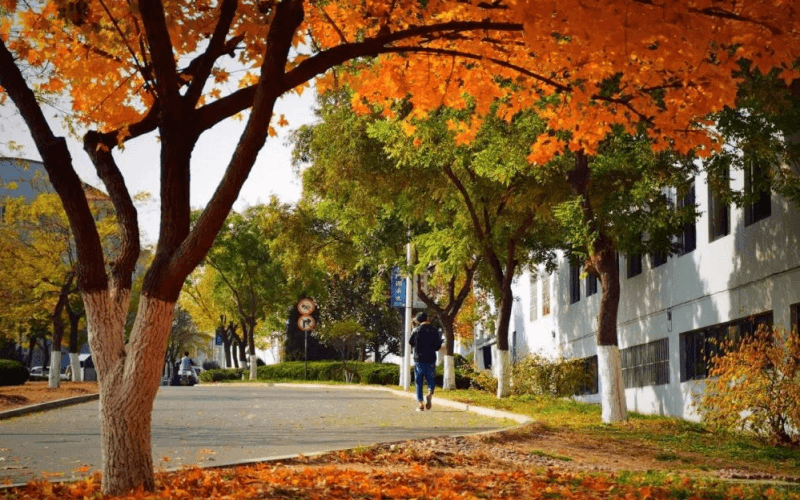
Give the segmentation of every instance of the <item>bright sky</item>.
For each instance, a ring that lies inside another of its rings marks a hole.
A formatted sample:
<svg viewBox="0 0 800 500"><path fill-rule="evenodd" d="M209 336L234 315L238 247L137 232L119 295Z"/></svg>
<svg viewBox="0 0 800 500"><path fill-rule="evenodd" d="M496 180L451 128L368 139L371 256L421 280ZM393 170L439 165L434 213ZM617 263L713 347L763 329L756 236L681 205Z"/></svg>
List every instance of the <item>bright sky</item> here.
<svg viewBox="0 0 800 500"><path fill-rule="evenodd" d="M270 137L261 152L234 206L236 210L267 201L273 193L286 203L298 201L302 190L301 181L293 172L291 165L291 146L286 143L291 131L314 120L312 109L315 103L315 93L309 89L301 96L290 94L278 101L275 112L277 117L283 112L289 122L289 127L277 128L278 137ZM154 200L144 206L138 206L143 245L157 242L159 222L159 148L154 134L132 140L116 158L131 194L147 190ZM233 152L245 122L229 119L206 132L195 147L192 158L191 203L193 208L203 208L215 191ZM0 156L19 156L34 160L41 160L28 131L9 98L0 108ZM70 150L77 173L85 182L105 190L80 142L68 138ZM14 141L25 147L22 153L10 152L5 146L8 141ZM49 121L56 133L64 134L57 118ZM53 115L45 109L46 116Z"/></svg>

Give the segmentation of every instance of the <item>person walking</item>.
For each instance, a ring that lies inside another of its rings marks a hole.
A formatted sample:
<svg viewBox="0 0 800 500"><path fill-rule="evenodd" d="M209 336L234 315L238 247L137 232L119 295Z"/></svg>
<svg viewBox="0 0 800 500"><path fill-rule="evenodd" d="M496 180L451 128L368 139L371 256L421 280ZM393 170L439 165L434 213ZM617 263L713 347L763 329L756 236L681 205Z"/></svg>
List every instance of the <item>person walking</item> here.
<svg viewBox="0 0 800 500"><path fill-rule="evenodd" d="M416 411L423 411L431 408L435 385L435 374L436 354L443 344L442 338L438 330L429 323L427 314L421 311L415 318L418 325L412 332L409 343L413 348L415 365L415 376L416 394L419 405ZM424 378L427 384L428 392L424 403L422 388Z"/></svg>

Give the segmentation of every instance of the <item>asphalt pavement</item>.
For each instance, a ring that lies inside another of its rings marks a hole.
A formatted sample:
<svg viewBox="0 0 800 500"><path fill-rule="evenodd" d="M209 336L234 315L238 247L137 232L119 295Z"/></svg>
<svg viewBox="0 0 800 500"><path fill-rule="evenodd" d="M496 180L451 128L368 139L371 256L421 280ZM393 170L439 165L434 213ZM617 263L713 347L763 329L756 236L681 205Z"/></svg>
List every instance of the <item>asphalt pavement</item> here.
<svg viewBox="0 0 800 500"><path fill-rule="evenodd" d="M156 467L168 469L193 464L204 466L221 465L263 460L428 437L463 435L502 429L525 420L510 414L449 402L435 397L432 410L418 413L413 395L399 391L377 390L362 387L297 385L228 385L185 387L161 387L154 403L152 427L153 456ZM70 478L83 476L98 469L101 461L98 401L91 401L29 414L0 421L0 482L19 483L42 477Z"/></svg>

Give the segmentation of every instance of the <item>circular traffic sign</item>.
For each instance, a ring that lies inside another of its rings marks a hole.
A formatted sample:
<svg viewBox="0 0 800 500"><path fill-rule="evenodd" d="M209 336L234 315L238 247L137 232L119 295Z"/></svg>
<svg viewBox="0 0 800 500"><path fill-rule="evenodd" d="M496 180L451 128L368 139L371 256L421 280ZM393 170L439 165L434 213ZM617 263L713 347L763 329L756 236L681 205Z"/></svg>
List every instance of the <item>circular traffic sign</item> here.
<svg viewBox="0 0 800 500"><path fill-rule="evenodd" d="M302 331L308 331L313 330L316 325L316 320L310 315L303 314L298 318L297 323L298 328Z"/></svg>
<svg viewBox="0 0 800 500"><path fill-rule="evenodd" d="M313 299L309 298L301 298L297 305L298 312L302 315L308 315L314 312L316 305Z"/></svg>

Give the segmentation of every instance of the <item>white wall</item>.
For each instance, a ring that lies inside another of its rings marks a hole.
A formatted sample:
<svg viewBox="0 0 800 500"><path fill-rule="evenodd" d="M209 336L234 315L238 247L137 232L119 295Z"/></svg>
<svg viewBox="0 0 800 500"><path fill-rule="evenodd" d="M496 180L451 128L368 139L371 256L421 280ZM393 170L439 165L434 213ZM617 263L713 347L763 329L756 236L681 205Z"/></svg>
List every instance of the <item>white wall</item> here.
<svg viewBox="0 0 800 500"><path fill-rule="evenodd" d="M696 223L697 248L688 254L670 257L666 263L653 270L649 256L643 256L642 274L627 279L625 258L620 259L621 296L618 318L619 345L621 349L667 337L669 344L669 384L626 389L628 409L644 413L667 414L692 419L699 418L692 406L693 394L702 389L703 381L680 382L680 333L772 310L774 325L790 328L790 305L800 301L800 210L773 193L771 215L745 228L743 208L731 206L730 213L731 234L709 242L708 193L705 174L695 180L696 203L701 214ZM581 300L569 305L569 265L561 254L558 269L552 277L551 315L542 317L541 312L542 278L536 284L538 312L536 319L531 322L527 309L522 322L523 333L517 332L531 353L538 350L553 355L581 358L594 355L600 292L587 298L585 280L581 279ZM515 293L526 306L530 304L531 287L527 273L515 285ZM742 189L742 172L733 172L731 185L735 189ZM592 402L600 402L596 394L582 399Z"/></svg>

